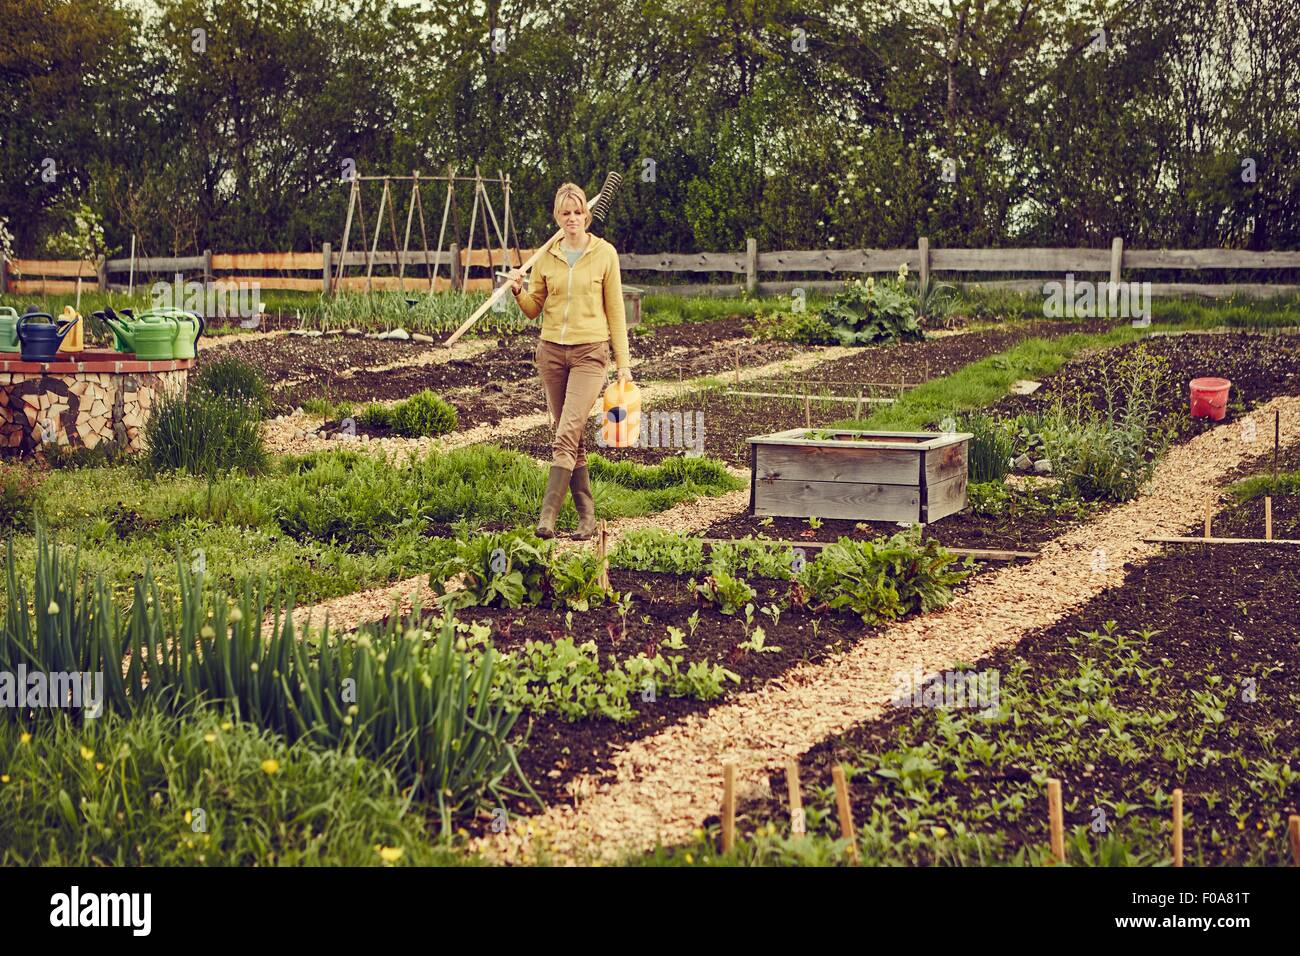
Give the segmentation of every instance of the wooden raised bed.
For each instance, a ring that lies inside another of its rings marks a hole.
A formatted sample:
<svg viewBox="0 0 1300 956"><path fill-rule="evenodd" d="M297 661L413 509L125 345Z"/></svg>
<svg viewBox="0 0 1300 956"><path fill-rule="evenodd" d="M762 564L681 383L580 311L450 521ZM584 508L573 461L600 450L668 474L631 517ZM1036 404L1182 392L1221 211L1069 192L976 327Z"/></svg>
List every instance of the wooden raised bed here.
<svg viewBox="0 0 1300 956"><path fill-rule="evenodd" d="M804 517L930 523L966 508L968 433L875 432L800 428L748 439L751 447L751 513L758 516Z"/></svg>

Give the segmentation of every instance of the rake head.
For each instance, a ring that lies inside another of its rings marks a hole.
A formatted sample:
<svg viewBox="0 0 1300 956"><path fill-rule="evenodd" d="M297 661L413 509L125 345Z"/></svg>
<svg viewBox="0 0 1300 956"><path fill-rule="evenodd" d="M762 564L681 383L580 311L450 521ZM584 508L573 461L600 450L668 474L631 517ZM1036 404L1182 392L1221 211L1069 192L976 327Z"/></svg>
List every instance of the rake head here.
<svg viewBox="0 0 1300 956"><path fill-rule="evenodd" d="M603 221L608 213L615 194L621 185L622 181L622 175L616 172L609 172L598 195L590 205L590 209L594 221Z"/></svg>

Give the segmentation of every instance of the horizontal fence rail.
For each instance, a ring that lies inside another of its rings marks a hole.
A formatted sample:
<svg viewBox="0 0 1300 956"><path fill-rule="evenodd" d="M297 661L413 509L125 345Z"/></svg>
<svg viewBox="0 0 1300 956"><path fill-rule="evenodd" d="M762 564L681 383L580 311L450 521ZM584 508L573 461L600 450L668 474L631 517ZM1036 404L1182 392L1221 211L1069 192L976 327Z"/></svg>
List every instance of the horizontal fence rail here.
<svg viewBox="0 0 1300 956"><path fill-rule="evenodd" d="M1109 249L1053 248L931 249L925 237L913 248L882 249L758 251L756 240L750 239L744 252L666 253L620 254L621 269L626 272L689 273L730 273L744 279L732 284L649 285L647 294L781 294L795 289L832 290L843 284L839 280L759 281L759 274L817 273L893 273L904 265L924 281L933 273L1104 273L1112 283L1121 281L1124 270L1300 270L1300 251L1258 252L1232 249L1148 250L1125 249L1122 239L1114 239ZM256 283L265 290L331 291L331 282L346 291L492 290L495 278L462 279L466 266L497 270L506 268L506 254L500 249L461 250L457 244L442 252L349 251L344 258L326 242L319 252L248 253L205 253L195 256L116 258L96 263L71 260L0 259L0 291L21 294L67 294L86 287L117 291L132 286L147 287L181 274L186 281L210 281L219 288ZM1300 292L1300 285L1269 283L1151 283L1153 295L1253 296L1262 297ZM980 284L1017 291L1042 291L1040 279L1001 279ZM533 249L510 250L510 265L517 265L532 255ZM338 274L340 269L367 270L367 274ZM375 266L390 270L393 274L373 275ZM260 273L314 273L310 277Z"/></svg>

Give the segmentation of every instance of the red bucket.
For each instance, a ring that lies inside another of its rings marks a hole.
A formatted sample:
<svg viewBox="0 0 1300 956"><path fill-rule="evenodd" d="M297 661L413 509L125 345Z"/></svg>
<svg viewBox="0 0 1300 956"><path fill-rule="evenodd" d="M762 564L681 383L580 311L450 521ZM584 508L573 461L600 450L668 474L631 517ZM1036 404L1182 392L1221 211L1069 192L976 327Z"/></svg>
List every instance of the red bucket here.
<svg viewBox="0 0 1300 956"><path fill-rule="evenodd" d="M1192 417L1207 417L1215 421L1222 420L1225 416L1231 382L1227 379L1216 377L1204 377L1191 380L1189 385L1190 393L1190 413Z"/></svg>

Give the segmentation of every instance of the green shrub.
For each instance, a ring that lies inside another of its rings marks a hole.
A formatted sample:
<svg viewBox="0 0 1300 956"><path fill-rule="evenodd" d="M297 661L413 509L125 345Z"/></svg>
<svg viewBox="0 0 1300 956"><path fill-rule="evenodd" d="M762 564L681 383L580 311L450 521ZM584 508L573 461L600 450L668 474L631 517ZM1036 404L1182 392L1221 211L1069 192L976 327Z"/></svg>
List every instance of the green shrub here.
<svg viewBox="0 0 1300 956"><path fill-rule="evenodd" d="M730 488L736 481L722 462L710 458L678 456L667 458L657 464L648 466L626 460L612 461L599 454L594 453L588 456L588 466L591 479L608 482L632 489L655 490L685 486L711 489L717 487Z"/></svg>
<svg viewBox="0 0 1300 956"><path fill-rule="evenodd" d="M358 423L374 427L393 428L393 411L392 407L376 403L368 403L355 416Z"/></svg>
<svg viewBox="0 0 1300 956"><path fill-rule="evenodd" d="M401 791L392 773L372 761L352 753L320 749L303 740L291 745L278 735L224 716L213 707L200 707L176 716L149 709L128 719L111 713L79 725L62 715L30 726L0 719L0 762L7 779L0 787L0 865L111 866L229 866L382 865L381 848L403 865L455 863L454 854L433 848L422 814Z"/></svg>
<svg viewBox="0 0 1300 956"><path fill-rule="evenodd" d="M828 546L796 576L796 583L803 592L802 601L814 606L821 605L831 610L850 610L860 615L864 623L871 625L903 616L913 611L928 611L946 605L952 598L951 586L967 577L970 572L946 570L958 559L931 540L921 544L919 527L884 538L865 542L842 538L836 543Z"/></svg>
<svg viewBox="0 0 1300 956"><path fill-rule="evenodd" d="M653 528L633 530L625 533L609 551L609 561L611 566L625 569L669 573L693 573L701 571L704 567L703 546L700 539Z"/></svg>
<svg viewBox="0 0 1300 956"><path fill-rule="evenodd" d="M144 466L152 474L178 469L210 478L231 471L258 473L265 469L267 461L261 430L261 410L255 403L215 396L201 389L191 390L160 396L145 426Z"/></svg>
<svg viewBox="0 0 1300 956"><path fill-rule="evenodd" d="M30 531L34 526L34 509L37 499L37 491L40 483L35 474L26 467L0 462L0 528L9 531Z"/></svg>
<svg viewBox="0 0 1300 956"><path fill-rule="evenodd" d="M405 437L426 437L442 435L454 431L458 423L457 411L454 407L429 390L424 390L392 407L388 412L388 419L394 431Z"/></svg>
<svg viewBox="0 0 1300 956"><path fill-rule="evenodd" d="M234 357L223 357L210 362L204 362L191 381L190 387L215 396L253 404L264 413L270 406L270 395L264 378L259 370L249 363Z"/></svg>
<svg viewBox="0 0 1300 956"><path fill-rule="evenodd" d="M925 334L918 322L918 298L906 288L906 271L904 267L897 277L877 282L874 278L848 281L818 314L802 313L777 313L771 316L761 316L756 323L756 335L760 337L781 338L805 344L854 346L923 339ZM939 312L939 300L931 290L926 307L933 312Z"/></svg>

